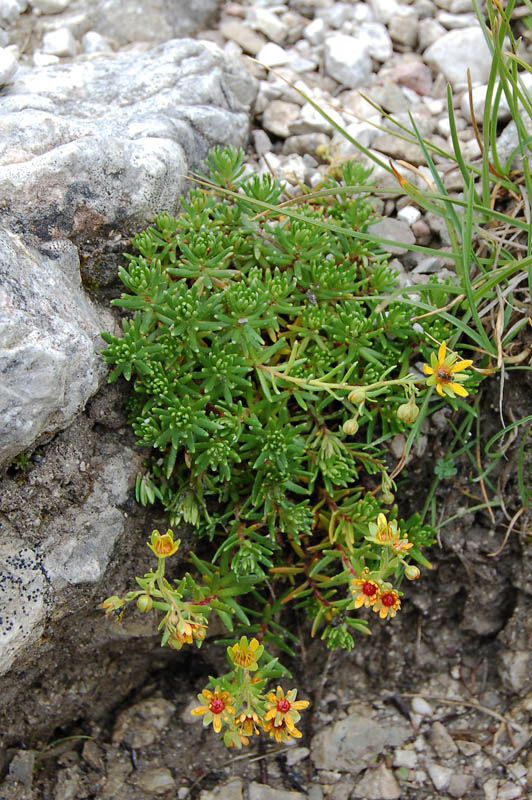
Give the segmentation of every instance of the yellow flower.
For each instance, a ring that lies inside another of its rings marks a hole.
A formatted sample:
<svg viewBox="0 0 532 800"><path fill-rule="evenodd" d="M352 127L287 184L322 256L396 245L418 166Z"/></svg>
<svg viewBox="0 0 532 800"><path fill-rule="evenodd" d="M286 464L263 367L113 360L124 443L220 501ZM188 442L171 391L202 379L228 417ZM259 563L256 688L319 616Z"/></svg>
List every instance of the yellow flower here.
<svg viewBox="0 0 532 800"><path fill-rule="evenodd" d="M231 715L235 713L235 707L230 704L234 702L227 691L222 691L218 685L212 693L209 689L205 689L198 695L198 699L205 704L193 708L190 713L196 716L203 715L203 725L206 726L212 722L214 731L219 733L222 727L222 723L231 721Z"/></svg>
<svg viewBox="0 0 532 800"><path fill-rule="evenodd" d="M153 530L150 541L147 543L148 547L160 558L165 558L174 554L178 549L180 544L180 540L173 541L173 533L170 529L162 536L158 530Z"/></svg>
<svg viewBox="0 0 532 800"><path fill-rule="evenodd" d="M379 614L380 618L384 619L388 617L394 618L401 605L400 596L395 590L391 589L383 590L380 596L376 603L372 606L374 611Z"/></svg>
<svg viewBox="0 0 532 800"><path fill-rule="evenodd" d="M259 735L259 727L264 727L264 724L261 718L252 709L248 708L237 716L234 723L239 726L239 733L243 736L250 736L254 734Z"/></svg>
<svg viewBox="0 0 532 800"><path fill-rule="evenodd" d="M275 693L271 691L268 695L268 701L266 704L267 711L265 719L268 723L271 719L277 728L284 722L288 730L292 729L296 723L300 718L299 710L307 709L309 701L296 701L297 689L292 689L285 695L281 687L278 686Z"/></svg>
<svg viewBox="0 0 532 800"><path fill-rule="evenodd" d="M284 720L278 725L275 724L275 720L271 720L265 723L265 732L267 733L279 743L290 741L290 737L297 738L301 738L302 734L298 729L293 726L289 726Z"/></svg>
<svg viewBox="0 0 532 800"><path fill-rule="evenodd" d="M377 519L377 524L373 523L369 523L368 527L371 535L371 539L381 545L390 545L394 540L398 538L397 523L395 520L388 522L384 514L380 513Z"/></svg>
<svg viewBox="0 0 532 800"><path fill-rule="evenodd" d="M258 660L264 651L264 647L255 637L248 643L247 636L242 636L239 642L228 648L228 654L232 662L237 666L253 671L258 670Z"/></svg>
<svg viewBox="0 0 532 800"><path fill-rule="evenodd" d="M436 385L436 390L443 398L446 394L453 399L457 395L464 397L468 396L468 391L460 384L469 376L465 375L454 374L465 369L473 363L472 360L465 360L457 361L457 356L450 353L446 355L446 344L444 341L439 348L437 358L434 352L431 355L431 365L425 364L424 369L425 374L429 375L427 381L427 385L432 386Z"/></svg>
<svg viewBox="0 0 532 800"><path fill-rule="evenodd" d="M373 606L380 596L380 587L377 582L369 578L369 570L365 568L361 571L360 578L352 578L350 582L351 584L351 589L354 599L354 606L356 610L362 606L368 607Z"/></svg>
<svg viewBox="0 0 532 800"><path fill-rule="evenodd" d="M408 535L405 533L402 538L397 538L391 542L391 546L394 551L398 553L405 553L413 547L413 543L408 540Z"/></svg>
<svg viewBox="0 0 532 800"><path fill-rule="evenodd" d="M184 620L180 620L175 629L171 630L171 634L168 643L171 648L179 650L185 644L193 644L193 641L202 642L206 634L206 625L196 622L191 622Z"/></svg>

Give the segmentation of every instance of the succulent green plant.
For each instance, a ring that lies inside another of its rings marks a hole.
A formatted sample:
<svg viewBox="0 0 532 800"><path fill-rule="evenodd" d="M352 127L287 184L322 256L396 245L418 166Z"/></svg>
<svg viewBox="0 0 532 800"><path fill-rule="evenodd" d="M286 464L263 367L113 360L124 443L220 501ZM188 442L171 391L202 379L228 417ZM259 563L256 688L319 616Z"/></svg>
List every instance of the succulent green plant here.
<svg viewBox="0 0 532 800"><path fill-rule="evenodd" d="M375 520L381 508L376 496L381 482L385 500L393 502L392 482L387 473L385 441L406 427L396 412L406 398L414 408L417 377L408 373L412 353L418 352L422 336L411 326L408 306L392 301L381 312L380 299L395 288L396 275L387 265L387 254L375 244L350 236L353 229L364 232L374 218L366 195L350 196L344 189L353 184L369 186L369 170L352 161L324 180L325 194L299 206L303 220L283 215L280 183L268 176L243 175L243 152L215 149L209 156L210 179L233 196L194 188L177 219L164 214L134 240L137 252L119 274L127 292L113 303L134 315L123 320L123 336L106 335L105 359L113 366L110 381L122 376L134 384L127 411L140 446L152 446L154 454L145 472L137 478L137 499L144 504L161 501L172 525L185 521L214 542L213 564L220 564L222 553L235 581L255 576L254 603L270 605L268 580L287 581L291 594L296 574L305 575L328 545L333 547L319 580L351 577L342 559L374 546L364 541L368 521ZM333 619L347 602L331 585L322 596L304 588L300 597L314 618ZM419 528L412 555L421 560L420 547L432 538L429 529ZM276 204L277 211L256 215L256 200ZM315 226L315 221L333 221L337 233ZM350 642L332 626L330 642ZM357 555L359 568L381 556ZM406 562L393 566L399 579Z"/></svg>

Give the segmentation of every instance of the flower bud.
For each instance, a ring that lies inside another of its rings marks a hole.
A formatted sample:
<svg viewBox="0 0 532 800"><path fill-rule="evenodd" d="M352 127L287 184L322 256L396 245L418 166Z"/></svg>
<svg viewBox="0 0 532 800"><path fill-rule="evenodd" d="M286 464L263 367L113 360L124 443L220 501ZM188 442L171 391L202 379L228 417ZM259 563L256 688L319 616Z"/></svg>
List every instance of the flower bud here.
<svg viewBox="0 0 532 800"><path fill-rule="evenodd" d="M142 612L146 612L150 611L153 607L153 599L148 595L140 595L137 600L137 608Z"/></svg>
<svg viewBox="0 0 532 800"><path fill-rule="evenodd" d="M415 422L419 414L419 410L412 397L412 399L405 403L399 406L397 410L397 415L399 419L403 422L407 423L411 423Z"/></svg>
<svg viewBox="0 0 532 800"><path fill-rule="evenodd" d="M360 405L365 401L366 397L366 390L362 387L357 387L350 392L348 396L348 400L355 405Z"/></svg>
<svg viewBox="0 0 532 800"><path fill-rule="evenodd" d="M356 418L353 418L348 420L343 424L342 428L343 432L347 435L353 435L358 431L359 427L358 422Z"/></svg>
<svg viewBox="0 0 532 800"><path fill-rule="evenodd" d="M391 505L394 501L395 497L393 493L389 491L384 491L381 495L381 499L383 503L387 505Z"/></svg>
<svg viewBox="0 0 532 800"><path fill-rule="evenodd" d="M418 579L420 575L420 571L418 567L412 564L408 564L405 569L405 575L408 580L414 580Z"/></svg>

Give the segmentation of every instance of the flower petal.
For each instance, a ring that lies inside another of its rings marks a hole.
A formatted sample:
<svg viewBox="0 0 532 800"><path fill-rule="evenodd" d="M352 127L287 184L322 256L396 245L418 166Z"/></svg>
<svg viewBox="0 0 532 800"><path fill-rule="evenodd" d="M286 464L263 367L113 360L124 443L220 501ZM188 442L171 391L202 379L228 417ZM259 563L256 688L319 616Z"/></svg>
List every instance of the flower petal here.
<svg viewBox="0 0 532 800"><path fill-rule="evenodd" d="M193 709L189 712L193 715L201 715L205 714L209 710L207 706L198 706Z"/></svg>
<svg viewBox="0 0 532 800"><path fill-rule="evenodd" d="M462 360L453 365L452 369L453 373L467 368L474 362L471 360Z"/></svg>
<svg viewBox="0 0 532 800"><path fill-rule="evenodd" d="M441 395L439 396L444 397L444 393L442 387L443 386L439 383L437 383L436 386L436 391Z"/></svg>
<svg viewBox="0 0 532 800"><path fill-rule="evenodd" d="M456 394L462 397L466 397L469 393L468 392L461 384L454 382L449 385L449 386Z"/></svg>
<svg viewBox="0 0 532 800"><path fill-rule="evenodd" d="M438 360L440 363L444 361L446 354L446 342L443 342L440 346L438 352Z"/></svg>

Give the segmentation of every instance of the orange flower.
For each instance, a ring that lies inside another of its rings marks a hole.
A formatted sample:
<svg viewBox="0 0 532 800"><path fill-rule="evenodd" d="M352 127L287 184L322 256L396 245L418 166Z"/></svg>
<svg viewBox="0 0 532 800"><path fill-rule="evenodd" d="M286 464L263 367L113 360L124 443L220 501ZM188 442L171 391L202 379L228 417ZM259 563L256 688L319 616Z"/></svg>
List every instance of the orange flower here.
<svg viewBox="0 0 532 800"><path fill-rule="evenodd" d="M201 643L205 639L207 625L199 622L189 621L182 619L175 626L172 624L169 625L171 632L168 644L173 648L179 650L185 644L193 644L194 641Z"/></svg>
<svg viewBox="0 0 532 800"><path fill-rule="evenodd" d="M408 535L405 533L402 538L397 538L391 542L391 546L394 551L398 553L407 553L409 549L413 548L413 543L408 541Z"/></svg>
<svg viewBox="0 0 532 800"><path fill-rule="evenodd" d="M248 708L237 716L234 723L239 726L239 733L244 736L259 735L259 727L264 727L264 724L261 718L252 709Z"/></svg>
<svg viewBox="0 0 532 800"><path fill-rule="evenodd" d="M298 729L293 726L289 726L284 720L278 725L275 724L275 720L266 721L264 729L266 733L280 743L290 741L291 737L296 738L301 738L302 734Z"/></svg>
<svg viewBox="0 0 532 800"><path fill-rule="evenodd" d="M380 618L384 619L388 617L394 618L401 605L400 596L394 589L387 589L382 591L380 597L373 606L374 611L379 614Z"/></svg>
<svg viewBox="0 0 532 800"><path fill-rule="evenodd" d="M432 386L436 385L436 391L443 397L446 395L453 398L457 395L464 397L469 396L467 391L460 383L469 376L465 375L460 375L456 376L455 373L464 370L472 364L472 360L465 360L457 361L457 356L453 354L446 354L446 344L444 341L439 348L437 357L433 352L431 355L431 365L424 364L424 373L430 376L427 380L427 385Z"/></svg>
<svg viewBox="0 0 532 800"><path fill-rule="evenodd" d="M174 554L178 549L180 544L180 540L174 541L172 530L169 530L162 536L158 530L153 530L150 541L147 543L149 548L153 551L156 556L160 558L165 558Z"/></svg>
<svg viewBox="0 0 532 800"><path fill-rule="evenodd" d="M267 711L265 718L267 722L273 719L275 726L280 726L282 722L286 723L288 729L293 728L294 725L300 718L299 710L304 710L309 706L309 701L296 701L297 689L292 689L285 695L281 687L278 686L275 693L271 692L268 694Z"/></svg>
<svg viewBox="0 0 532 800"><path fill-rule="evenodd" d="M360 578L352 578L350 582L351 584L351 592L354 598L354 606L356 610L362 606L369 607L373 606L379 598L380 594L380 587L377 582L369 578L369 570L365 568L361 571Z"/></svg>
<svg viewBox="0 0 532 800"><path fill-rule="evenodd" d="M231 722L231 715L235 714L235 709L232 703L234 702L227 691L223 691L217 686L212 693L209 689L205 689L198 695L198 699L205 704L193 708L190 713L196 716L203 715L203 725L208 726L212 721L214 732L220 733L222 726L222 722Z"/></svg>

